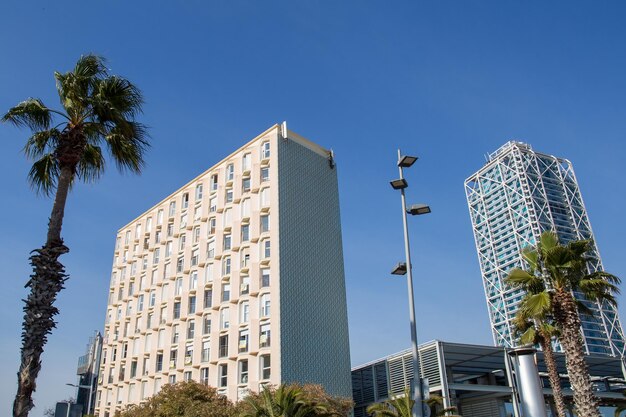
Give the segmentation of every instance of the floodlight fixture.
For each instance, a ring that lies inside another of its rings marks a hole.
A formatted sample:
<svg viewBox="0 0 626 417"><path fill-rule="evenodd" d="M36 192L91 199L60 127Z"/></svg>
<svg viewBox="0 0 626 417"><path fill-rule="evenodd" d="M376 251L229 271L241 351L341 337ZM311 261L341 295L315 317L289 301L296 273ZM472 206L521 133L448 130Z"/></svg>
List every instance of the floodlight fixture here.
<svg viewBox="0 0 626 417"><path fill-rule="evenodd" d="M425 204L413 204L406 212L412 215L420 215L427 214L431 213L431 210L429 206Z"/></svg>
<svg viewBox="0 0 626 417"><path fill-rule="evenodd" d="M405 262L401 262L397 264L391 272L392 275L406 275L407 271L407 266Z"/></svg>
<svg viewBox="0 0 626 417"><path fill-rule="evenodd" d="M399 159L398 166L403 168L407 168L410 167L417 161L418 157L406 155L404 155Z"/></svg>
<svg viewBox="0 0 626 417"><path fill-rule="evenodd" d="M408 187L408 183L407 182L404 178L400 178L392 181L390 181L390 183L393 189L397 190L401 190L406 188Z"/></svg>

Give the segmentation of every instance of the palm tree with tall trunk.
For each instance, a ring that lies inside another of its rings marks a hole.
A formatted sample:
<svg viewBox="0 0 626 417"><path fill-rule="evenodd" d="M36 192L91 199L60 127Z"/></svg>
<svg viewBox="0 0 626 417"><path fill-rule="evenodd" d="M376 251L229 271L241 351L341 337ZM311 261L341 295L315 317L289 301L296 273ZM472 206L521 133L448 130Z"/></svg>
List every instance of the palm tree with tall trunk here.
<svg viewBox="0 0 626 417"><path fill-rule="evenodd" d="M597 398L594 394L588 368L585 362L578 300L573 296L574 292L581 293L586 300L609 303L616 306L614 294L619 293L619 278L603 271L588 272L590 259L587 254L592 250L592 242L588 240L573 241L565 245L559 244L558 236L553 232L547 231L542 234L535 250L536 267L549 293L550 313L559 332L559 340L564 350L570 383L574 394L574 405L578 415L588 417L601 417ZM537 278L533 273L517 269L515 272L518 285L528 285Z"/></svg>
<svg viewBox="0 0 626 417"><path fill-rule="evenodd" d="M26 285L31 290L25 302L22 335L21 362L18 374L18 388L13 407L13 417L26 417L33 406L32 395L36 388L36 379L41 368L41 356L49 334L56 325L54 317L59 312L54 303L68 276L58 258L69 251L61 236L65 208L68 194L75 181L91 182L97 180L104 172L105 158L102 146L106 147L119 169L139 173L144 163L144 154L149 145L145 127L136 121L136 116L140 114L143 102L141 93L132 83L121 77L109 74L103 58L93 55L84 55L78 61L72 71L54 74L61 106L59 110L48 107L39 99L29 98L9 110L0 120L32 130L24 148L25 155L34 161L27 178L38 193L54 197L45 244L32 252L30 259L33 271Z"/></svg>
<svg viewBox="0 0 626 417"><path fill-rule="evenodd" d="M523 289L526 293L521 301L513 323L516 331L519 335L519 340L522 345L539 345L542 349L552 391L554 404L558 417L567 417L567 409L564 401L560 378L557 367L552 346L552 339L558 335L558 330L553 324L550 314L551 308L551 293L547 290L542 276L538 271L538 252L527 247L521 254L528 266L528 271L517 269L512 270L506 280L507 284ZM533 276L530 280L527 275Z"/></svg>

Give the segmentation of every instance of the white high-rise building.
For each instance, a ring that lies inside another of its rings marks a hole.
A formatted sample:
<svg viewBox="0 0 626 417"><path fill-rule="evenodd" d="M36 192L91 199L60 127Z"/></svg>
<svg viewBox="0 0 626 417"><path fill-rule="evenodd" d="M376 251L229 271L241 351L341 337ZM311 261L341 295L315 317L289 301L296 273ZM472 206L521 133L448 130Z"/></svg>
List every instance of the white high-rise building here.
<svg viewBox="0 0 626 417"><path fill-rule="evenodd" d="M162 385L183 380L195 380L215 387L234 402L265 384L279 384L284 382L319 383L334 395L350 396L350 367L345 287L336 168L332 153L286 129L286 123L270 128L121 228L117 236L105 325L100 382L96 402L97 416L112 416L116 410L128 404L137 403L157 393Z"/></svg>
<svg viewBox="0 0 626 417"><path fill-rule="evenodd" d="M512 322L524 294L523 290L506 285L504 281L511 269L526 267L521 256L522 249L529 245L535 245L543 231L550 230L555 231L562 243L583 239L595 239L591 227L571 162L567 160L535 151L525 143L510 141L488 156L487 164L466 180L465 187L495 345L511 347L518 343ZM624 335L616 309L610 304L584 299L580 293L574 295L590 309L593 314L581 314L583 340L586 353L622 356L624 349ZM594 242L589 264L589 271L602 270L602 263L597 247Z"/></svg>

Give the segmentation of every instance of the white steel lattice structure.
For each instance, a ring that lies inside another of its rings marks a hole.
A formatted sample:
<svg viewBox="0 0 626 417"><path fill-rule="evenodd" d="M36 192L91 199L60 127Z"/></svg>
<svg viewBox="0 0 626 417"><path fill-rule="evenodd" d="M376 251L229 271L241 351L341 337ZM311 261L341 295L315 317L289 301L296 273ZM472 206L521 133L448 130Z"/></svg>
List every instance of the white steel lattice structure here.
<svg viewBox="0 0 626 417"><path fill-rule="evenodd" d="M522 290L511 288L503 283L511 268L524 266L520 253L523 248L536 242L543 231L554 230L562 243L580 239L593 239L593 234L571 162L557 157L533 151L529 145L519 142L510 141L488 156L488 163L465 181L465 187L495 345L511 347L517 345L511 321L524 294ZM592 311L593 315L581 315L584 344L587 353L597 353L618 356L624 352L624 335L616 310L610 305L582 299L580 294L575 295ZM602 269L602 262L595 242L588 269L593 270Z"/></svg>

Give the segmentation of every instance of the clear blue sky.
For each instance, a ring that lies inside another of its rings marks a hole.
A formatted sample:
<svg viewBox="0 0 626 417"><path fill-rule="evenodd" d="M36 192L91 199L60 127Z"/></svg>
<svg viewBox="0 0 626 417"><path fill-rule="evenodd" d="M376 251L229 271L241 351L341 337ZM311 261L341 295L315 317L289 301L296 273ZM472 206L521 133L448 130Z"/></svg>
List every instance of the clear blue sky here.
<svg viewBox="0 0 626 417"><path fill-rule="evenodd" d="M389 276L390 267L403 256L399 198L387 184L394 176L397 146L422 158L408 173L410 201L430 203L433 214L411 220L417 288L418 332L421 341L436 339L491 344L486 308L462 182L484 163L484 155L511 139L527 141L537 150L565 157L573 161L607 271L626 277L624 250L626 191L626 27L624 2L496 2L270 1L149 1L69 2L5 2L0 15L0 109L4 111L28 96L38 96L51 105L57 104L52 71L68 71L81 53L94 52L107 57L112 71L128 77L142 89L146 98L144 122L151 126L153 144L143 176L119 176L112 167L100 184L76 187L69 200L64 236L72 252L63 258L71 277L59 300L60 322L46 347L33 416L41 416L44 408L74 393L65 383L74 381L76 362L93 330L102 328L116 230L176 188L276 122L287 120L291 129L335 151L338 163L353 365L406 348L410 345L405 282ZM23 288L29 274L28 251L43 244L51 201L33 196L25 181L29 165L20 152L28 132L0 125L0 179L4 202L0 207L0 261L3 283L0 295L0 415L9 415L16 382Z"/></svg>

